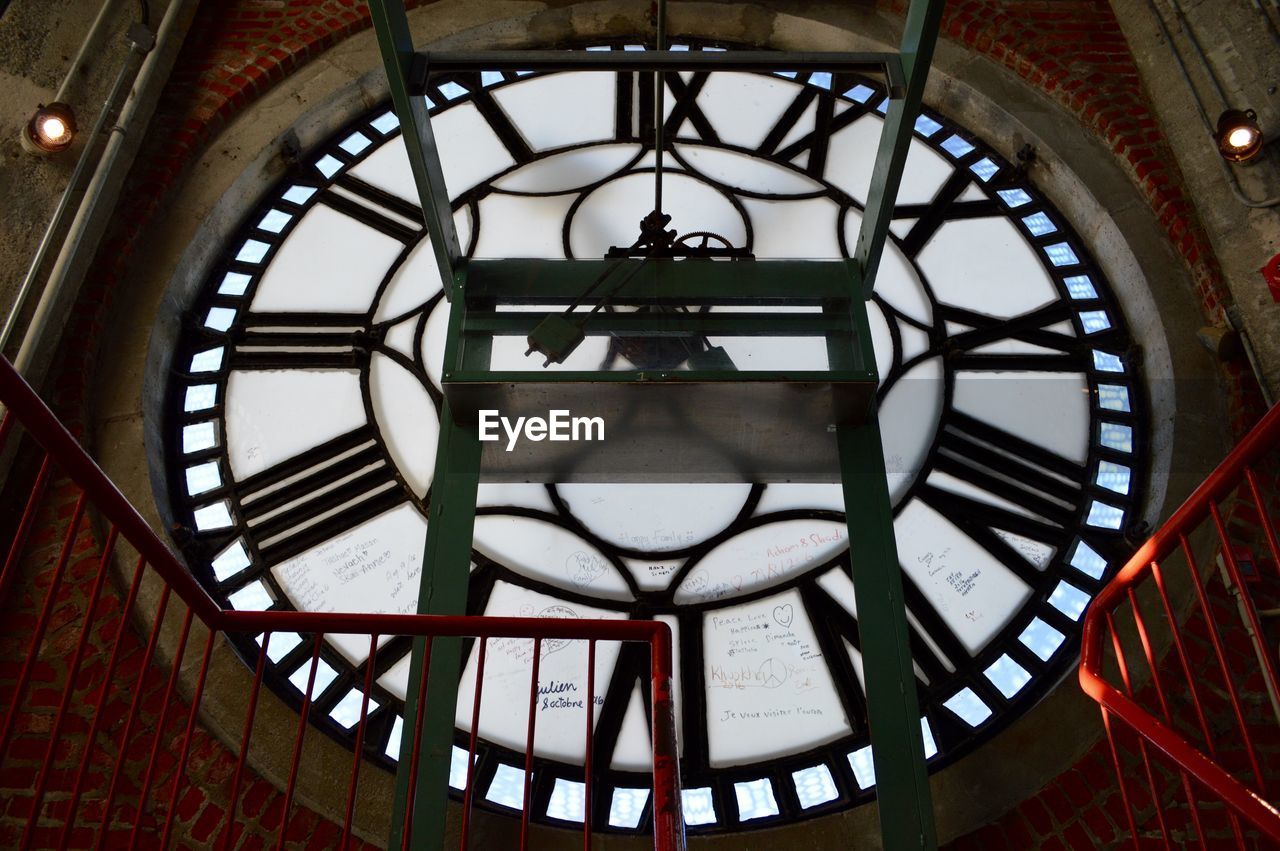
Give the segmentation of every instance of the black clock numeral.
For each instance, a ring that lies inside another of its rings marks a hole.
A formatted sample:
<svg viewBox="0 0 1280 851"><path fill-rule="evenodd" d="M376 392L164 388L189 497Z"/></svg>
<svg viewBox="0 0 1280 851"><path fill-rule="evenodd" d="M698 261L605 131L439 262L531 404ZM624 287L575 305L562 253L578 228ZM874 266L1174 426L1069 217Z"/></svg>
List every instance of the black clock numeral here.
<svg viewBox="0 0 1280 851"><path fill-rule="evenodd" d="M852 731L856 735L866 732L867 714L864 688L858 678L845 644L860 650L856 635L856 626L849 623L852 619L847 612L818 586L811 585L800 588L804 611L812 625L826 665ZM838 624L844 627L843 632Z"/></svg>
<svg viewBox="0 0 1280 851"><path fill-rule="evenodd" d="M482 86L478 74L469 87L471 91L471 102L484 118L498 139L511 156L517 165L524 165L534 160L535 156L523 134L493 97L491 92Z"/></svg>
<svg viewBox="0 0 1280 851"><path fill-rule="evenodd" d="M697 97L710 77L708 72L699 72L692 75L688 83L684 82L680 75L674 73L665 75L665 80L673 95L674 103L670 114L664 126L664 139L673 139L679 136L681 127L686 123L690 124L698 137L703 141L711 143L719 143L720 139L714 127L697 104Z"/></svg>
<svg viewBox="0 0 1280 851"><path fill-rule="evenodd" d="M1102 343L1101 334L1086 341L1076 336L1051 330L1047 327L1070 319L1072 315L1070 307L1060 301L1044 307L1012 318L994 317L948 305L940 305L938 311L939 319L969 326L972 330L960 332L948 338L943 353L953 367L958 370L993 371L1085 372L1091 368L1090 352L1093 346ZM1014 340L1049 351L1006 354L979 352L975 349L1003 340Z"/></svg>
<svg viewBox="0 0 1280 851"><path fill-rule="evenodd" d="M648 648L631 642L621 644L612 674L603 696L603 702L596 713L596 724L593 734L593 761L602 771L611 767L616 749L635 689L640 688L646 719L646 729L650 729L651 713Z"/></svg>
<svg viewBox="0 0 1280 851"><path fill-rule="evenodd" d="M353 177L347 176L337 181L334 186L322 191L317 201L390 237L406 244L413 244L418 238L423 226L423 218L420 208L393 195Z"/></svg>
<svg viewBox="0 0 1280 851"><path fill-rule="evenodd" d="M351 529L407 499L377 440L374 427L366 425L242 480L237 489L240 512L266 565L276 564Z"/></svg>
<svg viewBox="0 0 1280 851"><path fill-rule="evenodd" d="M615 76L615 138L619 141L632 142L637 140L635 116L635 75L630 72L618 72Z"/></svg>
<svg viewBox="0 0 1280 851"><path fill-rule="evenodd" d="M961 202L957 199L974 180L966 168L956 168L928 204L898 205L894 211L894 219L917 219L902 241L902 248L909 258L916 258L942 225L951 220L986 217L1001 214L996 202L990 199Z"/></svg>
<svg viewBox="0 0 1280 851"><path fill-rule="evenodd" d="M367 362L370 349L377 340L364 326L365 316L357 314L250 313L232 334L233 345L228 360L231 369L247 370L276 369L355 369Z"/></svg>
<svg viewBox="0 0 1280 851"><path fill-rule="evenodd" d="M815 128L776 152L775 156L783 160L792 161L807 151L808 158L804 168L807 174L815 178L824 177L831 137L866 114L866 107L854 104L846 104L843 112L836 114L837 99L833 93L819 90L816 101Z"/></svg>
<svg viewBox="0 0 1280 851"><path fill-rule="evenodd" d="M782 112L757 149L757 153L762 156L773 157L776 153L779 146L792 130L808 108L818 96L818 90L807 86L803 86L792 101Z"/></svg>

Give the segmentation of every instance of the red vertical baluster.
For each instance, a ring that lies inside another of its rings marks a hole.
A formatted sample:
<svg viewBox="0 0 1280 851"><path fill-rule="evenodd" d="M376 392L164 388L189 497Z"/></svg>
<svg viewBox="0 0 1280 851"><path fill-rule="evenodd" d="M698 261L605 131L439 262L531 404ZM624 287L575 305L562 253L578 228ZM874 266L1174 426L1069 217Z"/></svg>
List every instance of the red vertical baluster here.
<svg viewBox="0 0 1280 851"><path fill-rule="evenodd" d="M1251 742L1238 694L1213 613L1208 603L1203 584L1200 578L1197 564L1185 534L1180 534L1179 537L1182 550L1187 563L1200 610L1205 622L1237 723L1240 729L1253 772L1261 790L1264 786L1261 768Z"/></svg>
<svg viewBox="0 0 1280 851"><path fill-rule="evenodd" d="M588 643L587 702L584 771L584 851L590 851L592 844L593 766L594 700L596 640L591 638Z"/></svg>
<svg viewBox="0 0 1280 851"><path fill-rule="evenodd" d="M1148 784L1150 795L1158 825L1167 847L1171 847L1170 838L1153 773L1145 738L1138 736L1138 747ZM1111 612L1107 612L1106 618L1126 695L1132 699L1134 695L1132 688L1126 660Z"/></svg>
<svg viewBox="0 0 1280 851"><path fill-rule="evenodd" d="M104 848L113 811L113 804L118 787L122 770L127 761L133 726L140 712L146 677L156 650L171 591L170 587L166 583L161 592L156 615L141 666L136 680L133 696L118 750L99 829L98 839L95 847L100 851ZM120 629L127 628L127 613Z"/></svg>
<svg viewBox="0 0 1280 851"><path fill-rule="evenodd" d="M62 724L74 692L95 611L99 602L118 535L116 528L111 525L105 542L84 618L73 655L67 682L64 687L42 765L36 781L32 811L38 815L41 809L49 772L56 755L56 749L61 737ZM28 821L19 848L24 849L29 847L35 822L33 818Z"/></svg>
<svg viewBox="0 0 1280 851"><path fill-rule="evenodd" d="M154 777L159 756L164 740L169 708L175 701L176 686L181 674L181 668L193 618L193 612L189 607L185 614L178 645L163 699L160 715L157 724L150 757L143 779L132 833L131 846L138 847L147 800Z"/></svg>
<svg viewBox="0 0 1280 851"><path fill-rule="evenodd" d="M484 672L487 644L487 638L479 637L480 647L478 655L467 763L467 770L461 828L460 848L465 849L469 848L469 830L474 791L474 770L481 702L483 689Z"/></svg>
<svg viewBox="0 0 1280 851"><path fill-rule="evenodd" d="M1141 851L1141 847L1126 779L1127 774L1121 763L1119 754L1112 727L1110 715L1105 707L1099 705L1102 717L1104 728L1119 786L1121 797L1130 834L1130 838L1136 851Z"/></svg>
<svg viewBox="0 0 1280 851"><path fill-rule="evenodd" d="M81 491L66 533L61 551L53 572L49 588L27 651L27 655L13 692L0 738L0 765L8 751L8 745L24 694L34 668L40 654L40 650L74 544L86 504L86 495ZM38 818L38 814L33 810L31 820Z"/></svg>
<svg viewBox="0 0 1280 851"><path fill-rule="evenodd" d="M425 702L427 698L427 683L430 669L432 648L432 636L427 636L425 642L423 671L419 681L416 706L416 716L413 720L413 742L409 774L408 791L405 808L401 847L402 851L409 851L413 812L416 802L417 780L420 757L421 736L425 712ZM410 719L405 718L402 727L402 736L410 723Z"/></svg>
<svg viewBox="0 0 1280 851"><path fill-rule="evenodd" d="M4 596L17 570L17 564L22 554L52 469L52 459L46 454L43 459L31 492L24 507L23 513L9 548L3 568L0 568L0 599Z"/></svg>
<svg viewBox="0 0 1280 851"><path fill-rule="evenodd" d="M300 714L288 781L287 783L276 848L280 851L284 849L289 818L298 775L304 740L312 699L312 694L318 669L323 634L317 633L313 640L313 651L306 690Z"/></svg>
<svg viewBox="0 0 1280 851"><path fill-rule="evenodd" d="M90 727L77 772L67 816L58 845L64 851L69 847L71 832L74 827L89 763L94 752L96 739L102 723L102 712L111 691L123 636L128 628L128 618L137 597L146 565L141 556L136 563L135 570L120 616L98 698L94 710Z"/></svg>
<svg viewBox="0 0 1280 851"><path fill-rule="evenodd" d="M370 692L372 688L377 648L378 634L372 634L366 670L359 723L355 742L344 824L344 829L341 847L342 851L346 851L350 842L358 781L359 768L363 753L363 744Z"/></svg>
<svg viewBox="0 0 1280 851"><path fill-rule="evenodd" d="M684 847L684 825L679 788L679 769L672 687L673 661L670 631L660 624L651 637L652 701L653 811L655 845L664 851L675 851Z"/></svg>
<svg viewBox="0 0 1280 851"><path fill-rule="evenodd" d="M1266 504L1262 498L1259 486L1254 472L1251 468L1247 468L1245 473L1253 502L1261 522L1272 560L1278 572L1280 572L1280 545L1274 525L1271 520Z"/></svg>
<svg viewBox="0 0 1280 851"><path fill-rule="evenodd" d="M1145 659L1152 674L1152 683L1155 689L1165 723L1171 729L1175 729L1171 712L1166 698L1163 684L1150 642L1144 619L1141 613L1136 595L1131 586L1128 590L1128 598L1134 615L1135 623ZM1200 821L1198 806L1189 778L1185 770L1179 769L1178 773L1189 808L1194 829L1202 847L1206 847L1205 835Z"/></svg>
<svg viewBox="0 0 1280 851"><path fill-rule="evenodd" d="M521 827L521 851L528 849L528 839L530 818L533 766L533 756L537 711L538 681L541 651L541 638L535 638L531 676L525 759L525 772L523 782L523 793Z"/></svg>
<svg viewBox="0 0 1280 851"><path fill-rule="evenodd" d="M192 740L205 685L213 646L217 633L210 628L203 654L191 705L178 762L170 795L170 804L163 831L160 846L163 850L168 848L187 764Z"/></svg>
<svg viewBox="0 0 1280 851"><path fill-rule="evenodd" d="M268 653L268 648L272 633L268 632L263 635L261 648L255 669L254 682L248 704L235 773L234 772L229 798L227 819L223 832L221 844L222 851L230 851L234 833L234 828L239 800L239 792L246 763L256 710Z"/></svg>

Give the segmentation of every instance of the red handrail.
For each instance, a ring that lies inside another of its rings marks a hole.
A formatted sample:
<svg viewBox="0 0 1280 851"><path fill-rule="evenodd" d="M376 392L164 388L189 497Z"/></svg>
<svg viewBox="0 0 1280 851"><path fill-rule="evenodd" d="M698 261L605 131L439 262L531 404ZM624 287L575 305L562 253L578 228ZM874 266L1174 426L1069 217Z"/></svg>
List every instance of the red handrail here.
<svg viewBox="0 0 1280 851"><path fill-rule="evenodd" d="M280 847L285 841L315 681L315 666L324 634L360 634L371 638L356 742L363 742L379 636L434 637L477 637L481 658L490 638L560 639L588 641L587 759L584 775L586 799L592 801L590 752L594 715L594 665L597 641L644 642L651 647L653 778L652 816L655 848L673 851L684 848L673 703L671 630L665 623L646 621L223 610L191 576L164 543L6 359L0 358L0 400L7 409L0 423L0 452L20 423L45 454L0 575L0 595L15 576L53 470L71 480L79 494L17 680L13 685L0 734L0 766L10 758L20 716L34 709L23 705L36 665L56 651L42 645L90 505L106 520L107 534L77 643L58 703L57 714L31 796L19 846L82 847L78 829L79 806L94 778L88 770L95 749L115 759L110 779L100 791L102 816L94 840L98 849L125 840L114 824L123 814L131 846L146 840L166 848L174 838L175 822L216 635L220 632L262 637L231 783L231 805L215 841L224 850L236 842L238 796L247 787L246 762L272 633L285 632L313 635L312 664L296 733L296 742L277 832ZM44 807L57 759L57 733L71 714L89 635L100 632L111 635L103 645L111 647L93 709L77 771L65 772L69 807ZM149 619L152 627L133 683L115 682L146 569L163 579L163 590ZM126 598L118 609L104 614L98 606L117 539L127 540L140 554ZM177 698L176 689L194 616L208 628L190 705ZM155 657L172 596L186 604L176 657L166 670ZM134 792L128 807L121 804L122 770L131 755L150 753L140 793ZM349 779L340 848L351 843L362 750L357 743ZM163 781L158 770L171 711L182 728L174 773ZM148 676L168 680L154 732L141 718ZM535 715L530 714L520 848L526 848ZM168 788L168 808L157 831L147 818L149 793L162 781ZM419 717L404 719L404 735L419 736L426 694L424 674L418 696ZM104 720L104 711L113 700L126 709L122 735ZM590 848L593 823L589 804L583 818L584 845ZM474 790L469 776L465 793L464 820L469 816ZM537 696L537 664L530 679L531 702ZM415 746L409 780L416 779L418 750ZM412 809L402 814L406 844Z"/></svg>
<svg viewBox="0 0 1280 851"><path fill-rule="evenodd" d="M1079 681L1086 694L1099 704L1134 843L1138 841L1137 820L1128 784L1133 774L1124 767L1115 721L1134 732L1160 831L1167 846L1172 844L1162 796L1152 769L1152 755L1167 758L1180 779L1191 830L1207 848L1206 808L1196 795L1205 791L1227 805L1231 832L1239 843L1245 842L1240 818L1263 836L1280 843L1280 809L1267 799L1267 778L1253 741L1259 721L1248 719L1242 692L1247 682L1238 653L1232 658L1232 634L1241 629L1247 634L1261 680L1272 701L1280 692L1274 648L1266 647L1261 620L1236 554L1239 541L1232 536L1219 504L1236 497L1259 524L1258 546L1264 546L1280 578L1280 555L1275 526L1258 482L1258 468L1280 444L1280 408L1272 408L1228 456L1135 554L1099 594L1084 617ZM1131 616L1151 678L1155 702L1135 688L1116 621L1126 612ZM1157 659L1138 594L1149 586L1172 637L1168 661ZM1190 540L1201 526L1214 531L1224 579L1218 584L1200 569ZM1170 564L1182 561L1198 619L1179 618L1165 578ZM1206 704L1209 689L1218 689L1227 696L1234 728L1227 737L1211 732ZM1252 785L1223 766L1221 745L1238 738L1246 753ZM1170 709L1177 688L1183 687L1196 724ZM1210 668L1199 667L1191 658L1192 639L1212 648ZM1233 594L1239 599L1240 623L1218 616ZM1107 681L1107 658L1114 659L1123 686Z"/></svg>

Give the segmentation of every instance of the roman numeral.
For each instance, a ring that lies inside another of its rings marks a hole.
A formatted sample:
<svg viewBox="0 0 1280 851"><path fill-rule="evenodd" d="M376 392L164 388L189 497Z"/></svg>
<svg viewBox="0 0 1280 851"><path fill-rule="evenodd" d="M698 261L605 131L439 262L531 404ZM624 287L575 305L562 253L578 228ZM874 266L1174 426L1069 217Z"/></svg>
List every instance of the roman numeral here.
<svg viewBox="0 0 1280 851"><path fill-rule="evenodd" d="M471 91L471 102L486 120L494 133L518 165L525 165L534 159L534 154L523 135L487 89L482 86L479 75L477 74L467 81L467 86Z"/></svg>
<svg viewBox="0 0 1280 851"><path fill-rule="evenodd" d="M649 661L647 648L632 642L624 642L620 646L613 672L604 694L603 702L596 714L597 720L593 735L593 764L602 772L607 771L612 764L615 750L632 697L637 685L640 689L647 724L651 725L651 705L650 682L648 677Z"/></svg>
<svg viewBox="0 0 1280 851"><path fill-rule="evenodd" d="M381 331L369 331L364 323L366 317L357 314L289 313L249 313L229 335L233 343L228 360L231 369L345 369L356 368L367 362L370 350L381 340Z"/></svg>
<svg viewBox="0 0 1280 851"><path fill-rule="evenodd" d="M915 258L942 225L949 220L997 215L1000 211L996 203L989 199L980 201L958 202L958 198L972 182L972 177L968 170L962 167L955 170L927 205L903 205L895 208L894 218L913 218L918 219L901 243L903 250L909 257Z"/></svg>
<svg viewBox="0 0 1280 851"><path fill-rule="evenodd" d="M855 735L865 731L867 724L866 698L845 645L846 641L856 649L860 649L856 633L856 624L846 610L816 585L807 585L800 588L804 610L812 625L835 689L844 709L848 721Z"/></svg>
<svg viewBox="0 0 1280 851"><path fill-rule="evenodd" d="M343 175L329 188L317 195L317 201L362 223L398 241L411 244L417 240L424 226L424 219L419 206L350 175Z"/></svg>
<svg viewBox="0 0 1280 851"><path fill-rule="evenodd" d="M243 480L236 488L240 512L266 565L274 565L351 529L404 501L406 496L384 454L373 427L368 424Z"/></svg>
<svg viewBox="0 0 1280 851"><path fill-rule="evenodd" d="M994 317L948 305L939 305L938 317L943 320L970 326L972 330L960 332L947 339L943 353L953 367L962 370L1084 372L1091 368L1090 351L1094 345L1106 345L1102 335L1091 337L1088 341L1076 336L1048 330L1048 326L1071 318L1070 308L1065 303L1057 302L1043 308L1010 318ZM1006 339L1015 340L1050 351L1006 354L975 352L977 348Z"/></svg>
<svg viewBox="0 0 1280 851"><path fill-rule="evenodd" d="M837 100L833 92L817 91L815 129L777 151L775 156L788 162L808 151L808 157L804 169L811 177L820 178L825 174L830 137L866 114L866 107L858 105L849 105L839 115L835 114Z"/></svg>
<svg viewBox="0 0 1280 851"><path fill-rule="evenodd" d="M637 141L635 114L635 75L630 72L618 72L615 77L615 136L618 141Z"/></svg>
<svg viewBox="0 0 1280 851"><path fill-rule="evenodd" d="M673 107L664 127L664 139L679 137L681 126L688 122L701 140L716 143L720 141L716 130L696 103L696 98L709 78L709 73L705 72L694 73L686 85L679 74L674 73L665 75L665 80L672 93L674 100Z"/></svg>
<svg viewBox="0 0 1280 851"><path fill-rule="evenodd" d="M765 137L757 150L759 154L768 156L776 153L779 146L792 130L810 105L818 96L818 89L804 85L793 100L781 114Z"/></svg>

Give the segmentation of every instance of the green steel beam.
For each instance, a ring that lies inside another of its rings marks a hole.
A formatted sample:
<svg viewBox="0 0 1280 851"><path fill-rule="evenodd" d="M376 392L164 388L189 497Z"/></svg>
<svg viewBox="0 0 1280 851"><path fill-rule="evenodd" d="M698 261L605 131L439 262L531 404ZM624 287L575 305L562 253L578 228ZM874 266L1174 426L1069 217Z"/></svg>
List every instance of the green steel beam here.
<svg viewBox="0 0 1280 851"><path fill-rule="evenodd" d="M667 303L679 305L712 304L727 306L744 304L817 305L828 299L848 299L853 279L849 265L840 260L769 260L747 261L636 259L620 262L645 264L610 297L616 304ZM467 265L469 296L474 301L490 300L497 303L567 305L581 295L602 274L614 266L615 260L548 260L514 259L470 260ZM610 282L605 281L598 294L610 291ZM626 272L615 272L617 281L623 279Z"/></svg>
<svg viewBox="0 0 1280 851"><path fill-rule="evenodd" d="M373 24L387 74L392 101L398 118L412 172L446 297L452 302L461 252L435 138L424 98L411 94L409 84L415 53L403 0L368 0Z"/></svg>
<svg viewBox="0 0 1280 851"><path fill-rule="evenodd" d="M427 660L425 640L418 639L413 643L401 745L398 762L389 848L401 848L404 814L409 806L413 811L410 847L417 851L443 850L449 800L449 779L458 685L462 662L462 639L434 639L428 671L425 708L417 706L417 695ZM456 424L447 400L443 403L434 475L432 482L417 610L419 614L465 615L480 468L481 445L476 427ZM452 304L446 344L446 363L456 362L459 344L463 297ZM409 789L409 770L413 756L414 726L419 711L423 712L416 787ZM458 279L459 295L465 290L465 275Z"/></svg>
<svg viewBox="0 0 1280 851"><path fill-rule="evenodd" d="M850 549L851 572L858 604L858 629L864 663L865 689L883 847L887 849L936 849L936 839L920 721L921 716L910 646L901 576L876 403L873 398L870 414L863 425L838 425L836 435ZM828 341L829 362L834 371L865 359L875 371L874 350L869 334L847 346L835 338ZM853 302L854 322L859 312L860 303Z"/></svg>
<svg viewBox="0 0 1280 851"><path fill-rule="evenodd" d="M901 49L902 71L905 84L902 99L890 100L883 127L864 214L853 259L862 277L863 296L870 299L893 212L938 33L945 0L912 0L906 19Z"/></svg>

